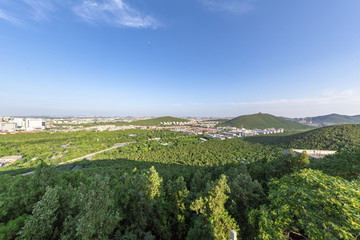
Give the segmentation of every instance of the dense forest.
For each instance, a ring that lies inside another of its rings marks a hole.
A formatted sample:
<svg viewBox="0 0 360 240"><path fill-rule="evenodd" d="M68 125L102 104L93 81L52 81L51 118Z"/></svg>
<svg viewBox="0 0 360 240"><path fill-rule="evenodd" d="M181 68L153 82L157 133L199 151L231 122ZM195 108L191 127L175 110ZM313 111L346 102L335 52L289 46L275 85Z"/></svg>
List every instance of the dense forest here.
<svg viewBox="0 0 360 240"><path fill-rule="evenodd" d="M1 168L0 177L0 239L194 239L229 239L231 229L237 230L238 239L353 239L360 237L360 144L358 138L360 129L356 124L318 129L302 134L253 137L238 139L199 141L201 137L166 131L121 131L21 134L0 136L0 156L19 154L25 156L20 162ZM284 156L280 151L290 146L312 148L321 147L339 150L337 154L320 159L311 159L305 154L296 155L292 153ZM96 155L91 161L83 160L58 166L57 164L82 155L109 147L122 142L131 142L129 145ZM19 174L34 169L34 173L26 176ZM64 156L54 159L60 152ZM75 166L79 166L79 170L70 170Z"/></svg>
<svg viewBox="0 0 360 240"><path fill-rule="evenodd" d="M299 133L282 135L260 136L249 137L245 140L252 143L259 143L265 145L269 145L276 146L284 148L305 149L339 150L346 149L351 149L355 146L360 146L360 124L347 124L345 125L338 125L325 127L316 129L309 131Z"/></svg>

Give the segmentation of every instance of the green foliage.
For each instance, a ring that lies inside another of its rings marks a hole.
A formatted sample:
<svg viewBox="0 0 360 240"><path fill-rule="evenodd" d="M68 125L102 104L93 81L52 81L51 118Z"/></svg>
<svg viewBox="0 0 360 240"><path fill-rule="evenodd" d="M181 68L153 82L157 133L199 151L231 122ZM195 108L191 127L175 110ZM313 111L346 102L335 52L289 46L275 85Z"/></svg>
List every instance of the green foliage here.
<svg viewBox="0 0 360 240"><path fill-rule="evenodd" d="M5 240L10 240L15 238L24 225L28 215L25 214L13 220L10 220L7 224L2 226L0 224L0 239Z"/></svg>
<svg viewBox="0 0 360 240"><path fill-rule="evenodd" d="M241 232L240 233L243 239L250 239L254 234L254 230L252 226L248 223L248 215L251 210L259 207L260 205L265 203L266 196L261 185L257 180L253 181L249 175L242 173L236 175L236 171L232 171L229 178L229 186L231 190L226 206L230 214L236 221L241 228ZM235 173L236 176L232 177L231 175Z"/></svg>
<svg viewBox="0 0 360 240"><path fill-rule="evenodd" d="M276 177L276 178L280 178L285 175L304 168L308 166L310 162L309 159L308 155L304 152L300 153L302 154L297 155L296 156L294 152L289 153L291 154L286 154L274 160L267 163L265 167L266 167L267 171L267 179L270 179Z"/></svg>
<svg viewBox="0 0 360 240"><path fill-rule="evenodd" d="M168 226L164 192L162 184L163 180L156 171L154 167L151 167L150 170L142 174L138 174L135 170L132 175L125 174L121 176L120 182L118 182L115 190L118 204L124 214L124 217L120 223L117 235L123 237L137 236L138 238L142 238L147 234L155 235L160 239L170 239L171 233Z"/></svg>
<svg viewBox="0 0 360 240"><path fill-rule="evenodd" d="M109 178L96 175L89 185L81 184L79 188L74 190L76 191L73 201L73 208L79 212L74 216L68 216L64 224L65 226L63 232L63 239L108 239L108 237L114 230L117 224L120 220L119 212L116 209L115 200L109 185Z"/></svg>
<svg viewBox="0 0 360 240"><path fill-rule="evenodd" d="M284 154L276 159L269 161L265 159L249 164L248 167L249 172L253 179L258 180L263 186L267 188L267 183L273 178L280 178L285 175L304 168L308 167L310 162L308 155L304 152L298 155L297 155L292 151L288 154Z"/></svg>
<svg viewBox="0 0 360 240"><path fill-rule="evenodd" d="M148 144L147 148L154 148L151 150L145 151L139 145L130 145L120 149L111 152L107 152L97 155L93 160L122 159L128 159L145 162L168 164L176 164L198 166L218 166L228 164L237 164L241 160L245 159L248 162L253 162L261 158L274 159L281 154L280 149L272 146L263 146L259 144L255 144L249 143L240 138L230 139L222 141L216 140L200 143L197 141L193 142L181 142L179 145L177 141L171 146L157 146L153 143Z"/></svg>
<svg viewBox="0 0 360 240"><path fill-rule="evenodd" d="M351 150L347 150L345 149L335 154L322 159L316 159L312 161L310 167L314 169L318 169L322 171L327 174L334 176L339 176L346 179L350 180L355 179L360 175L360 148L356 148Z"/></svg>
<svg viewBox="0 0 360 240"><path fill-rule="evenodd" d="M161 195L160 186L162 182L162 180L159 176L154 167L151 167L150 170L145 189L145 194L151 199L155 199L153 198L158 197Z"/></svg>
<svg viewBox="0 0 360 240"><path fill-rule="evenodd" d="M346 125L339 125L320 128L313 130L305 132L294 134L289 135L267 136L261 136L247 137L246 141L253 143L258 143L266 145L281 147L285 149L293 148L294 149L307 149L330 150L335 150L350 149L360 146L360 124L350 124Z"/></svg>
<svg viewBox="0 0 360 240"><path fill-rule="evenodd" d="M60 211L59 197L58 188L47 187L46 191L44 195L39 202L36 203L32 212L32 215L28 217L23 228L21 232L21 236L26 239L55 239L58 229L56 229L55 223L57 219L58 212Z"/></svg>
<svg viewBox="0 0 360 240"><path fill-rule="evenodd" d="M167 195L166 200L167 209L168 213L169 224L171 228L171 233L172 231L174 239L184 239L186 235L188 227L186 221L187 216L188 218L188 205L187 200L189 192L186 186L186 182L185 182L183 177L180 177L174 181L169 180L167 183L166 188Z"/></svg>
<svg viewBox="0 0 360 240"><path fill-rule="evenodd" d="M20 133L12 135L0 135L0 157L6 156L19 155L23 156L23 159L19 160L14 163L1 168L0 169L0 173L6 171L17 169L26 168L34 169L43 162L49 165L54 165L95 152L112 147L117 143L136 141L145 141L148 139L147 134L149 132L142 130L128 130L126 131L106 131L100 132L82 131L63 133L52 133L48 132L36 133ZM150 134L155 136L162 135L159 132L154 132ZM129 134L136 134L136 137L130 137Z"/></svg>
<svg viewBox="0 0 360 240"><path fill-rule="evenodd" d="M230 192L229 186L227 185L226 176L222 175L219 180L215 183L210 185L206 196L198 198L191 204L190 209L201 215L195 220L195 227L189 230L189 235L188 233L187 239L229 239L231 230L233 229L238 230L235 220L230 216L225 208L225 203L228 198L229 197L225 194Z"/></svg>
<svg viewBox="0 0 360 240"><path fill-rule="evenodd" d="M307 132L303 133L290 137L290 142L289 147L294 148L312 149L333 150L339 150L343 148L351 149L352 148L360 145L360 125L354 124L347 125L340 125L325 127Z"/></svg>
<svg viewBox="0 0 360 240"><path fill-rule="evenodd" d="M294 122L278 117L268 114L255 114L251 115L245 115L237 117L231 120L225 122L221 124L218 125L223 126L230 126L239 128L254 129L277 128L282 128L286 130L302 130L311 129L311 127Z"/></svg>
<svg viewBox="0 0 360 240"><path fill-rule="evenodd" d="M6 221L16 218L24 214L29 214L32 212L34 204L38 202L46 191L47 187L54 187L55 185L60 183L57 172L54 168L50 168L45 165L41 165L37 169L32 176L19 176L13 179L7 179L8 186L2 189L4 191L0 195L1 202L2 208L0 208L0 217Z"/></svg>
<svg viewBox="0 0 360 240"><path fill-rule="evenodd" d="M349 182L340 178L335 178L314 170L302 170L299 172L285 176L279 180L273 180L270 185L269 198L270 202L269 206L263 206L258 210L254 210L251 215L251 222L258 227L258 239L290 239L302 237L306 239L355 239L358 235L360 231L360 199L359 182Z"/></svg>

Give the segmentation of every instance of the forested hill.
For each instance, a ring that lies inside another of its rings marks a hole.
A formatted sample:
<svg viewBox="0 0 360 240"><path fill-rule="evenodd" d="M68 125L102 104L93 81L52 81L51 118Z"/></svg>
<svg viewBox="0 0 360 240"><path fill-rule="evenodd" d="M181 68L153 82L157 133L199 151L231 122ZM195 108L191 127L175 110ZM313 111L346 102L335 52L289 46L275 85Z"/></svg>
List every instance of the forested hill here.
<svg viewBox="0 0 360 240"><path fill-rule="evenodd" d="M331 124L360 124L360 115L355 116L351 116L335 114L331 114L329 115L320 116L314 117L312 118L312 122L315 123L322 125Z"/></svg>
<svg viewBox="0 0 360 240"><path fill-rule="evenodd" d="M301 133L291 135L287 136L257 136L246 138L246 141L265 144L280 146L284 148L291 148L312 149L331 150L350 149L360 146L360 125L356 124L347 124L343 125L336 125L332 126L324 127Z"/></svg>
<svg viewBox="0 0 360 240"><path fill-rule="evenodd" d="M167 123L174 122L188 122L188 120L180 118L177 118L169 116L164 116L166 117L161 117L150 119L145 120L135 121L130 124L135 125L141 125L145 126L160 125L160 123L167 122Z"/></svg>
<svg viewBox="0 0 360 240"><path fill-rule="evenodd" d="M240 116L233 119L220 124L222 126L229 126L236 127L240 128L243 127L247 129L255 129L276 128L283 128L286 130L302 130L311 129L310 127L294 122L287 120L269 114L265 114L259 113L257 114Z"/></svg>
<svg viewBox="0 0 360 240"><path fill-rule="evenodd" d="M350 148L360 146L360 125L354 124L346 124L344 125L338 125L325 127L317 129L307 132L294 135L290 138L290 146L294 148L319 149L335 150L339 150L345 148Z"/></svg>

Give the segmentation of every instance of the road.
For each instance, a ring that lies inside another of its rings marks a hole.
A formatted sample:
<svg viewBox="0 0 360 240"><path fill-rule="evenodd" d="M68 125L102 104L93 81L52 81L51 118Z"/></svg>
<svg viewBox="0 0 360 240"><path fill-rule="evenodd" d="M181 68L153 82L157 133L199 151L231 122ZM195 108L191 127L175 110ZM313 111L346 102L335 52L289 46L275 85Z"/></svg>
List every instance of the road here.
<svg viewBox="0 0 360 240"><path fill-rule="evenodd" d="M113 146L113 147L106 149L93 153L80 157L64 162L58 164L57 166L69 163L80 160L84 159L88 159L90 162L94 156L101 153L113 150L120 147L123 147L130 144L132 142L126 142L124 143L118 143ZM22 174L23 176L32 174L34 171L30 172L29 172Z"/></svg>

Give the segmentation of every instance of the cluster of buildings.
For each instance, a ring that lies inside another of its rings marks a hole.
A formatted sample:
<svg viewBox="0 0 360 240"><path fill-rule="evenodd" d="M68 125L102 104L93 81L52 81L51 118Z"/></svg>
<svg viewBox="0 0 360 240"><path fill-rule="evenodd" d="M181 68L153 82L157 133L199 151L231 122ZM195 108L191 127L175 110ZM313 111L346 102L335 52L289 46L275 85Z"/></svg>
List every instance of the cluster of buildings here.
<svg viewBox="0 0 360 240"><path fill-rule="evenodd" d="M0 117L0 132L5 132L26 131L35 131L44 130L46 125L45 121L39 118L20 118L4 117Z"/></svg>
<svg viewBox="0 0 360 240"><path fill-rule="evenodd" d="M283 128L277 129L273 128L263 129L265 130L260 129L256 129L250 130L242 128L243 129L232 128L231 130L227 131L220 132L216 134L209 134L205 135L206 137L211 138L222 140L228 138L245 137L259 135L265 135L270 134L283 133L284 131L284 129Z"/></svg>
<svg viewBox="0 0 360 240"><path fill-rule="evenodd" d="M1 157L0 160L0 167L2 167L9 164L13 163L18 160L20 160L24 157L22 156L7 156L5 157Z"/></svg>
<svg viewBox="0 0 360 240"><path fill-rule="evenodd" d="M283 150L282 153L285 154L289 154L292 152L296 153L295 154L295 156L297 156L304 152L311 158L315 158L318 159L323 158L326 156L330 155L334 155L337 151L325 150L320 150L310 149L312 150L306 149L292 149L288 150Z"/></svg>
<svg viewBox="0 0 360 240"><path fill-rule="evenodd" d="M160 125L185 125L189 124L189 122L160 122Z"/></svg>
<svg viewBox="0 0 360 240"><path fill-rule="evenodd" d="M304 118L298 118L288 119L288 120L296 122L301 124L315 127L328 126L334 125L334 123L323 123L313 122L312 117L306 117Z"/></svg>
<svg viewBox="0 0 360 240"><path fill-rule="evenodd" d="M88 116L90 117L66 117L58 118L56 117L47 119L50 124L59 124L70 125L89 124L104 123L125 122L130 122L134 121L150 119L150 117L92 117Z"/></svg>
<svg viewBox="0 0 360 240"><path fill-rule="evenodd" d="M101 131L99 132L106 131L113 131L122 130L135 129L135 127L131 125L127 126L126 125L124 126L106 125L97 125L99 126L94 126L83 128L83 130L90 131Z"/></svg>
<svg viewBox="0 0 360 240"><path fill-rule="evenodd" d="M215 126L219 123L217 122L202 122L198 124L198 126L206 128L212 128L217 127Z"/></svg>

